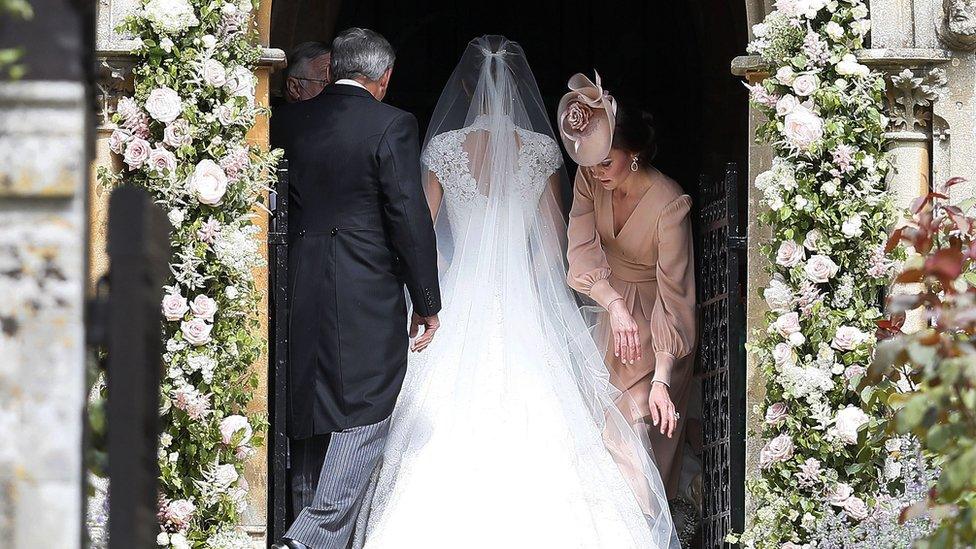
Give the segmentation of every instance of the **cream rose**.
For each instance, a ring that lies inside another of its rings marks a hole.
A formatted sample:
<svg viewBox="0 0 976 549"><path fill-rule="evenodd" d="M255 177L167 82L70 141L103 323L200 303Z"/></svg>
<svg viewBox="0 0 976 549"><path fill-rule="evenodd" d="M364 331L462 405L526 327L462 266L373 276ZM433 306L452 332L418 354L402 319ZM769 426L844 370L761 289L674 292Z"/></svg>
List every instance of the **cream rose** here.
<svg viewBox="0 0 976 549"><path fill-rule="evenodd" d="M869 513L869 510L865 502L861 499L855 496L852 496L846 500L843 507L850 517L856 520L861 521L868 517Z"/></svg>
<svg viewBox="0 0 976 549"><path fill-rule="evenodd" d="M870 69L866 66L859 63L853 54L846 54L836 65L836 70L838 74L846 76L857 76L864 77L869 75Z"/></svg>
<svg viewBox="0 0 976 549"><path fill-rule="evenodd" d="M844 503L853 495L853 488L849 485L845 483L837 483L827 496L827 501L832 505L840 507L843 507Z"/></svg>
<svg viewBox="0 0 976 549"><path fill-rule="evenodd" d="M786 115L784 122L784 133L788 141L797 148L802 149L806 149L818 141L823 137L823 120L815 113L802 105L798 105L790 114Z"/></svg>
<svg viewBox="0 0 976 549"><path fill-rule="evenodd" d="M790 113L799 106L799 102L796 97L788 93L778 100L776 104L776 111L778 116L785 116Z"/></svg>
<svg viewBox="0 0 976 549"><path fill-rule="evenodd" d="M219 204L226 193L227 187L227 178L225 173L218 164L209 159L204 159L198 163L190 179L189 185L191 193L197 198L200 203L213 206Z"/></svg>
<svg viewBox="0 0 976 549"><path fill-rule="evenodd" d="M763 296L772 311L783 313L787 312L793 307L793 295L788 285L779 280L773 279L770 282L768 287L763 290Z"/></svg>
<svg viewBox="0 0 976 549"><path fill-rule="evenodd" d="M153 90L146 99L145 108L151 117L159 121L167 124L177 119L182 111L182 104L178 93L170 87L161 87Z"/></svg>
<svg viewBox="0 0 976 549"><path fill-rule="evenodd" d="M167 214L168 219L173 227L180 227L185 219L185 213L179 209L175 208L170 210Z"/></svg>
<svg viewBox="0 0 976 549"><path fill-rule="evenodd" d="M769 441L760 452L760 467L767 468L775 463L785 461L791 458L794 452L794 444L792 440L788 435L784 433Z"/></svg>
<svg viewBox="0 0 976 549"><path fill-rule="evenodd" d="M772 356L775 364L780 367L789 366L794 366L796 363L796 354L791 345L782 341L775 346L772 352Z"/></svg>
<svg viewBox="0 0 976 549"><path fill-rule="evenodd" d="M181 320L189 308L186 298L177 293L167 293L162 300L162 312L165 318L170 321Z"/></svg>
<svg viewBox="0 0 976 549"><path fill-rule="evenodd" d="M811 251L816 251L818 243L821 237L821 232L817 229L812 229L806 233L803 244L805 248Z"/></svg>
<svg viewBox="0 0 976 549"><path fill-rule="evenodd" d="M795 74L792 68L784 65L778 69L775 76L777 80L785 85L790 86L795 78Z"/></svg>
<svg viewBox="0 0 976 549"><path fill-rule="evenodd" d="M790 268L798 265L805 259L805 253L802 247L792 240L784 240L780 245L777 251L776 259L776 263L781 266Z"/></svg>
<svg viewBox="0 0 976 549"><path fill-rule="evenodd" d="M854 406L849 406L837 412L834 419L834 425L832 432L837 438L846 444L855 444L857 441L858 431L861 426L869 422L869 418L865 412L858 407Z"/></svg>
<svg viewBox="0 0 976 549"><path fill-rule="evenodd" d="M126 145L123 157L123 161L131 171L139 168L148 160L150 152L150 147L148 142L138 137L133 137Z"/></svg>
<svg viewBox="0 0 976 549"><path fill-rule="evenodd" d="M178 119L167 125L164 131L164 136L163 143L174 148L178 148L192 143L192 138L190 134L190 127L188 122L182 119Z"/></svg>
<svg viewBox="0 0 976 549"><path fill-rule="evenodd" d="M813 94L819 86L819 82L816 76L809 74L805 74L799 76L794 79L792 86L794 93L801 97L807 97Z"/></svg>
<svg viewBox="0 0 976 549"><path fill-rule="evenodd" d="M206 83L214 87L222 87L226 82L227 77L225 67L218 61L214 59L208 59L203 62L201 69L201 76Z"/></svg>
<svg viewBox="0 0 976 549"><path fill-rule="evenodd" d="M826 283L839 272L839 266L829 257L822 255L813 255L807 262L804 269L806 278L812 282L817 283Z"/></svg>
<svg viewBox="0 0 976 549"><path fill-rule="evenodd" d="M219 488L223 489L227 489L237 481L239 477L239 475L234 465L230 464L224 464L216 467L212 476L213 484Z"/></svg>
<svg viewBox="0 0 976 549"><path fill-rule="evenodd" d="M869 336L855 327L849 326L839 326L836 331L831 344L833 348L844 351L848 351L853 350L866 341Z"/></svg>
<svg viewBox="0 0 976 549"><path fill-rule="evenodd" d="M185 340L192 345L199 346L208 343L211 339L212 325L199 318L194 318L189 321L182 322L181 327L181 331Z"/></svg>
<svg viewBox="0 0 976 549"><path fill-rule="evenodd" d="M217 306L216 301L203 294L199 294L190 304L190 309L195 317L209 321L213 321L214 316L217 311Z"/></svg>
<svg viewBox="0 0 976 549"><path fill-rule="evenodd" d="M837 41L841 40L844 36L844 31L843 27L834 21L829 21L825 26L824 30L829 37L834 40Z"/></svg>

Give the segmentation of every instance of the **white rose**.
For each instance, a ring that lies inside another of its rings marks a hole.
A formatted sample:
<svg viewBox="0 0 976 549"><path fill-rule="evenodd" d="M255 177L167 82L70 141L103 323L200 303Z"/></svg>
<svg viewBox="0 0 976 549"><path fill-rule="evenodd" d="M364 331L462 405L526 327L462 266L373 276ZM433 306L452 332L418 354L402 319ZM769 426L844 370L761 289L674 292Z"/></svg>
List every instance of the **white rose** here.
<svg viewBox="0 0 976 549"><path fill-rule="evenodd" d="M809 203L807 199L801 195L797 195L794 199L794 205L796 209L801 211L805 209Z"/></svg>
<svg viewBox="0 0 976 549"><path fill-rule="evenodd" d="M144 15L153 27L162 32L174 34L181 32L192 26L196 26L199 22L194 13L193 7L185 0L149 0L144 7Z"/></svg>
<svg viewBox="0 0 976 549"><path fill-rule="evenodd" d="M885 443L885 447L888 452L897 452L901 450L902 442L900 438L889 438Z"/></svg>
<svg viewBox="0 0 976 549"><path fill-rule="evenodd" d="M227 178L225 173L218 164L209 159L204 159L198 163L190 179L189 186L191 193L197 198L200 203L210 205L216 205L220 203L227 189Z"/></svg>
<svg viewBox="0 0 976 549"><path fill-rule="evenodd" d="M174 45L173 41L169 37L165 37L160 40L159 44L161 49L167 53L171 53Z"/></svg>
<svg viewBox="0 0 976 549"><path fill-rule="evenodd" d="M806 340L804 335L800 332L794 332L788 336L788 341L792 346L797 347L804 344Z"/></svg>
<svg viewBox="0 0 976 549"><path fill-rule="evenodd" d="M182 119L178 119L167 125L164 131L164 137L163 142L167 145L174 148L178 148L184 145L188 145L192 142L192 138L190 134L190 127L188 122Z"/></svg>
<svg viewBox="0 0 976 549"><path fill-rule="evenodd" d="M230 464L224 464L216 467L213 474L213 484L222 489L226 489L236 482L239 476L234 465Z"/></svg>
<svg viewBox="0 0 976 549"><path fill-rule="evenodd" d="M836 179L832 179L822 184L821 188L826 195L830 196L834 196L838 193L839 187L838 181Z"/></svg>
<svg viewBox="0 0 976 549"><path fill-rule="evenodd" d="M803 245L805 248L811 251L817 251L817 244L821 237L821 232L817 229L813 229L808 231L805 237Z"/></svg>
<svg viewBox="0 0 976 549"><path fill-rule="evenodd" d="M864 19L868 17L869 12L867 7L863 4L859 4L855 6L851 10L852 16L856 19Z"/></svg>
<svg viewBox="0 0 976 549"><path fill-rule="evenodd" d="M128 166L131 171L139 168L148 160L150 152L150 147L148 141L134 136L126 145L123 157L124 163Z"/></svg>
<svg viewBox="0 0 976 549"><path fill-rule="evenodd" d="M238 442L238 445L245 445L249 443L253 435L253 431L248 421L244 416L238 415L232 415L224 418L221 422L219 428L223 444L230 446L234 441L233 439L238 432L242 432L241 438Z"/></svg>
<svg viewBox="0 0 976 549"><path fill-rule="evenodd" d="M181 331L186 341L192 345L197 346L205 344L211 340L212 325L199 318L195 318L191 320L182 322L181 327Z"/></svg>
<svg viewBox="0 0 976 549"><path fill-rule="evenodd" d="M798 96L805 97L809 96L819 87L819 81L815 75L805 74L796 77L792 85L792 89Z"/></svg>
<svg viewBox="0 0 976 549"><path fill-rule="evenodd" d="M769 441L760 452L760 467L766 468L777 462L785 461L793 456L794 446L792 439L788 435L784 433Z"/></svg>
<svg viewBox="0 0 976 549"><path fill-rule="evenodd" d="M792 68L788 66L784 65L777 70L775 78L782 83L787 86L792 85L793 81L795 78L795 74Z"/></svg>
<svg viewBox="0 0 976 549"><path fill-rule="evenodd" d="M233 107L226 105L219 105L215 110L219 122L224 126L229 126L235 123L236 119Z"/></svg>
<svg viewBox="0 0 976 549"><path fill-rule="evenodd" d="M187 538L183 534L179 533L175 533L170 536L170 544L173 549L191 549L191 546Z"/></svg>
<svg viewBox="0 0 976 549"><path fill-rule="evenodd" d="M190 309L193 313L195 317L209 321L213 321L214 316L217 311L217 306L216 301L203 294L201 294L196 296L190 304Z"/></svg>
<svg viewBox="0 0 976 549"><path fill-rule="evenodd" d="M831 344L832 347L839 350L848 351L852 350L856 348L867 340L869 336L855 327L849 326L841 326L837 328Z"/></svg>
<svg viewBox="0 0 976 549"><path fill-rule="evenodd" d="M772 425L776 425L785 420L788 414L788 408L785 402L778 402L771 405L766 411L765 418L766 423Z"/></svg>
<svg viewBox="0 0 976 549"><path fill-rule="evenodd" d="M849 238L859 237L863 233L862 226L862 218L860 214L855 214L850 218L842 223L842 233Z"/></svg>
<svg viewBox="0 0 976 549"><path fill-rule="evenodd" d="M789 240L784 240L780 245L777 251L776 260L777 264L784 267L793 267L798 265L805 259L805 253L802 247L798 245L795 241Z"/></svg>
<svg viewBox="0 0 976 549"><path fill-rule="evenodd" d="M867 66L858 63L856 57L852 54L846 54L836 65L836 70L838 74L846 76L859 76L863 77L868 75L870 71Z"/></svg>
<svg viewBox="0 0 976 549"><path fill-rule="evenodd" d="M858 35L862 36L867 34L871 27L871 21L868 19L861 19L851 24L851 26Z"/></svg>
<svg viewBox="0 0 976 549"><path fill-rule="evenodd" d="M779 316L773 325L774 329L783 337L787 337L791 334L796 333L800 331L799 317L797 312L791 312Z"/></svg>
<svg viewBox="0 0 976 549"><path fill-rule="evenodd" d="M854 406L849 406L837 412L834 419L834 427L832 431L836 437L846 444L855 444L857 441L858 431L861 426L869 422L869 419L866 413L858 407Z"/></svg>
<svg viewBox="0 0 976 549"><path fill-rule="evenodd" d="M856 520L863 520L869 516L869 510L865 502L861 499L855 496L852 496L846 500L843 507L847 512L850 517Z"/></svg>
<svg viewBox="0 0 976 549"><path fill-rule="evenodd" d="M255 81L253 73L245 67L240 66L236 66L228 72L227 80L224 87L227 92L234 96L253 97Z"/></svg>
<svg viewBox="0 0 976 549"><path fill-rule="evenodd" d="M836 41L838 41L844 37L844 31L843 27L834 21L831 21L826 24L825 29L826 34L831 38Z"/></svg>
<svg viewBox="0 0 976 549"><path fill-rule="evenodd" d="M772 354L775 364L780 367L787 366L794 366L796 363L796 354L792 347L789 344L781 342L774 347Z"/></svg>
<svg viewBox="0 0 976 549"><path fill-rule="evenodd" d="M786 94L776 102L776 111L778 116L785 116L794 110L800 104L796 97L790 94Z"/></svg>
<svg viewBox="0 0 976 549"><path fill-rule="evenodd" d="M201 76L206 83L214 87L222 87L226 82L226 69L220 62L214 59L208 59L203 62L201 69Z"/></svg>
<svg viewBox="0 0 976 549"><path fill-rule="evenodd" d="M157 545L162 546L167 546L170 544L169 537L168 533L164 532L160 532L157 536L156 541Z"/></svg>
<svg viewBox="0 0 976 549"><path fill-rule="evenodd" d="M171 88L167 87L161 87L153 90L149 95L145 104L145 108L151 117L161 122L166 123L172 122L178 118L182 110L182 106L180 98L177 92Z"/></svg>
<svg viewBox="0 0 976 549"><path fill-rule="evenodd" d="M822 138L823 134L823 121L818 115L801 105L799 105L784 118L784 133L789 142L796 147L802 149L808 148Z"/></svg>
<svg viewBox="0 0 976 549"><path fill-rule="evenodd" d="M840 507L843 507L844 503L853 495L853 488L849 485L845 483L839 483L833 487L833 488L827 497L827 501L832 505Z"/></svg>
<svg viewBox="0 0 976 549"><path fill-rule="evenodd" d="M229 300L233 300L237 298L239 294L238 289L234 286L227 286L225 289L225 297Z"/></svg>
<svg viewBox="0 0 976 549"><path fill-rule="evenodd" d="M773 279L770 282L768 287L763 290L763 295L771 311L784 313L789 311L793 305L793 295L788 285L779 280Z"/></svg>
<svg viewBox="0 0 976 549"><path fill-rule="evenodd" d="M201 41L204 48L208 50L211 50L216 47L217 41L216 37L210 34L207 34L201 37Z"/></svg>
<svg viewBox="0 0 976 549"><path fill-rule="evenodd" d="M826 283L839 272L839 266L829 257L822 255L813 255L807 262L804 269L806 278L812 282L817 283Z"/></svg>
<svg viewBox="0 0 976 549"><path fill-rule="evenodd" d="M185 219L185 215L183 211L179 209L174 208L168 212L167 216L170 222L174 227L178 227L182 224Z"/></svg>
<svg viewBox="0 0 976 549"><path fill-rule="evenodd" d="M148 159L148 163L151 171L161 176L167 176L172 177L175 173L177 165L177 161L175 155L171 152L158 146L150 152Z"/></svg>
<svg viewBox="0 0 976 549"><path fill-rule="evenodd" d="M889 457L886 460L884 466L884 474L887 479L892 480L900 477L902 473L902 464L896 460Z"/></svg>

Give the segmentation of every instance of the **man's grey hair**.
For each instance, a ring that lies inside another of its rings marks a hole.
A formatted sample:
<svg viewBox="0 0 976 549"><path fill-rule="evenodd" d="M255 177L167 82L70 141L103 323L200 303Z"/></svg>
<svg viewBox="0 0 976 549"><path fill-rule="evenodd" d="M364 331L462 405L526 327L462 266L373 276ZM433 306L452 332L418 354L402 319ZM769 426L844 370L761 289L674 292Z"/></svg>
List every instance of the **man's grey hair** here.
<svg viewBox="0 0 976 549"><path fill-rule="evenodd" d="M332 51L325 43L312 41L301 43L295 46L289 55L286 70L284 76L285 80L290 77L314 77L318 78L322 75L309 75L309 62Z"/></svg>
<svg viewBox="0 0 976 549"><path fill-rule="evenodd" d="M353 27L342 31L333 41L331 64L332 75L334 80L362 77L370 81L378 81L384 73L393 66L395 59L395 52L389 42L380 34L369 29Z"/></svg>

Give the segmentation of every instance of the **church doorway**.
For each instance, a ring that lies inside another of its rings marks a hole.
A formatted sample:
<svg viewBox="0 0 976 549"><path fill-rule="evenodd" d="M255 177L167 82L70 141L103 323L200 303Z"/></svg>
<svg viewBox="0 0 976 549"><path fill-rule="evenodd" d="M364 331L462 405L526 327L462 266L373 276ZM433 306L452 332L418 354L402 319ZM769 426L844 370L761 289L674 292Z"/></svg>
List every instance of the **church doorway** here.
<svg viewBox="0 0 976 549"><path fill-rule="evenodd" d="M311 40L330 42L336 31L352 26L370 27L387 37L397 51L397 63L387 101L417 115L422 137L440 92L469 40L479 35L500 34L521 44L535 73L545 104L552 117L570 74L600 72L605 88L621 100L654 114L659 147L655 166L682 184L694 201L700 316L700 334L695 391L700 411L689 416L689 439L681 492L695 503L689 510L675 512L689 517L688 547L724 547L725 533L742 529L744 512L745 394L744 249L748 131L747 91L729 71L731 59L745 51L747 25L744 4L719 0L641 0L592 2L561 0L491 2L375 0L344 2L337 0L276 0L272 7L271 46L288 52L294 45ZM280 537L287 515L284 495L283 439L271 437L269 539ZM563 189L563 204L570 204L572 189ZM577 167L567 164L571 176Z"/></svg>

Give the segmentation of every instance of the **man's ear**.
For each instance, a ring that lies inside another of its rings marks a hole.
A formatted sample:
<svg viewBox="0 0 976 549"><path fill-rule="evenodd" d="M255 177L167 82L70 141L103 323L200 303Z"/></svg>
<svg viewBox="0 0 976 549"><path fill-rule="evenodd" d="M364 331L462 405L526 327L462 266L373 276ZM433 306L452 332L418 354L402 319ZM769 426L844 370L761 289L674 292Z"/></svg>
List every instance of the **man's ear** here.
<svg viewBox="0 0 976 549"><path fill-rule="evenodd" d="M286 98L290 101L294 101L298 100L301 96L301 86L297 78L292 77L288 77L285 84L286 92Z"/></svg>

